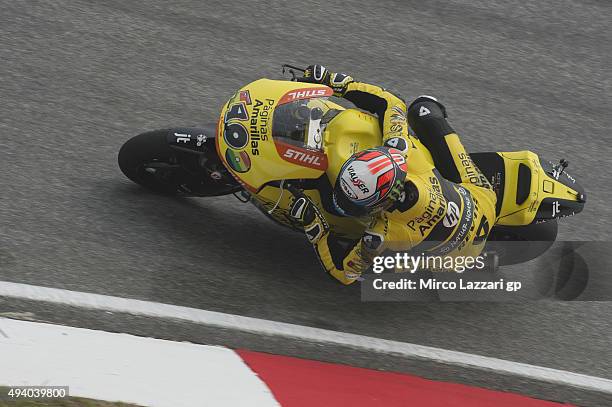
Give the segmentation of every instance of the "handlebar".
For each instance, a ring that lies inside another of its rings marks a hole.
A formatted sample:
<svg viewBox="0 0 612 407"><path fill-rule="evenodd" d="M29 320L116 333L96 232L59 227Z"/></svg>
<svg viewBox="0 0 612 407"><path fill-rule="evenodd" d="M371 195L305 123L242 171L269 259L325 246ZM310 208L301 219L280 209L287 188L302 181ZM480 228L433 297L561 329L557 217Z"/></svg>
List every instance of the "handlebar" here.
<svg viewBox="0 0 612 407"><path fill-rule="evenodd" d="M282 67L282 74L286 74L285 73L288 68L288 72L292 75L291 81L297 81L297 76L295 72L295 71L299 71L303 74L307 70L298 67L287 64L283 64Z"/></svg>

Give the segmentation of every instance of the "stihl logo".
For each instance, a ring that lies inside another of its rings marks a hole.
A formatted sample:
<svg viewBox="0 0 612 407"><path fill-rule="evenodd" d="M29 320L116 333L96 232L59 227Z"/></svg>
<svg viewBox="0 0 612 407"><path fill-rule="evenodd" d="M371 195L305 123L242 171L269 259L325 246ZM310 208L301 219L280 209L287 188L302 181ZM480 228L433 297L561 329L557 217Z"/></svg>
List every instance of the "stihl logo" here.
<svg viewBox="0 0 612 407"><path fill-rule="evenodd" d="M292 100L297 99L310 98L320 96L325 96L327 92L326 91L325 89L310 89L312 90L295 91L288 93L288 97Z"/></svg>
<svg viewBox="0 0 612 407"><path fill-rule="evenodd" d="M277 104L281 105L285 103L290 103L302 99L308 99L333 95L333 90L327 86L323 88L305 88L297 89L290 91L284 95L282 97Z"/></svg>
<svg viewBox="0 0 612 407"><path fill-rule="evenodd" d="M299 161L305 163L312 164L318 166L323 165L320 161L320 157L316 155L308 154L303 152L290 149L287 149L283 155L287 158Z"/></svg>

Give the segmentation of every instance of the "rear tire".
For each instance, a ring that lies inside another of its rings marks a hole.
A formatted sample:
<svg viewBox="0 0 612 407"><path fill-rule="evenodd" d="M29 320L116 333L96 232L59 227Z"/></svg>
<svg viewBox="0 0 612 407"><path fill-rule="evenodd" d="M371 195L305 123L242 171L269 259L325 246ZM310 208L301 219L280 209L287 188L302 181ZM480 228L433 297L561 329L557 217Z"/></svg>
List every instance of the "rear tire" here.
<svg viewBox="0 0 612 407"><path fill-rule="evenodd" d="M488 236L486 250L495 252L499 257L500 265L509 265L527 262L540 256L552 246L556 239L558 231L558 224L556 220L552 220L547 222L533 224L522 226L495 226Z"/></svg>

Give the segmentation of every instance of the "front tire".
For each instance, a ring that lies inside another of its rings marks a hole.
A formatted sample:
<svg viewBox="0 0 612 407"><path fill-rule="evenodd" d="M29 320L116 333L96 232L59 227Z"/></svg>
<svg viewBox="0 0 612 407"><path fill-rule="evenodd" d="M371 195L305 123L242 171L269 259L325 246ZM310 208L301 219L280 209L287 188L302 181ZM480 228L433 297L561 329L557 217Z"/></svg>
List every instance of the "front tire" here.
<svg viewBox="0 0 612 407"><path fill-rule="evenodd" d="M217 196L231 194L242 189L225 168L218 157L214 145L214 136L209 136L208 147L201 147L197 150L174 146L169 143L169 135L173 135L177 129L165 129L152 131L140 134L128 140L121 148L118 155L118 164L123 173L132 181L154 192L169 195L192 196ZM212 134L204 129L195 129Z"/></svg>
<svg viewBox="0 0 612 407"><path fill-rule="evenodd" d="M169 179L165 179L159 175L147 170L147 164L156 163L161 163L169 164L175 161L172 150L166 141L164 133L157 131L148 132L140 134L128 140L121 148L118 155L118 164L124 175L134 182L152 191L168 195L178 195L178 190L175 183Z"/></svg>

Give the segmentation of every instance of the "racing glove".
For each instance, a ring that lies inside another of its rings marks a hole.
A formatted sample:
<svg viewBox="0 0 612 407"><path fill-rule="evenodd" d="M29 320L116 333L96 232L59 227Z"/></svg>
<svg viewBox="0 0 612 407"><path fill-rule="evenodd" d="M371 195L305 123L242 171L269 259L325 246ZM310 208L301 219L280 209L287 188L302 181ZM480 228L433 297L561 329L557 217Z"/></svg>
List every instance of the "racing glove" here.
<svg viewBox="0 0 612 407"><path fill-rule="evenodd" d="M317 244L329 231L329 225L320 211L310 198L301 191L295 188L289 188L290 192L294 195L294 200L290 207L290 216L295 220L302 224L305 233L308 240L311 244Z"/></svg>
<svg viewBox="0 0 612 407"><path fill-rule="evenodd" d="M323 84L332 88L335 96L342 97L346 91L348 84L354 81L351 76L341 73L333 73L329 71L322 65L311 65L305 70L303 78L299 80L303 82Z"/></svg>
<svg viewBox="0 0 612 407"><path fill-rule="evenodd" d="M340 260L341 265L336 266L329 242L330 236L330 228L323 215L314 202L300 190L295 189L291 187L287 187L294 196L294 200L290 207L290 215L294 220L303 225L306 236L309 241L313 246L318 257L322 265L327 272L343 284L349 284L360 278L362 272L367 268L367 264L363 259L361 252L361 243L355 245L347 256Z"/></svg>

